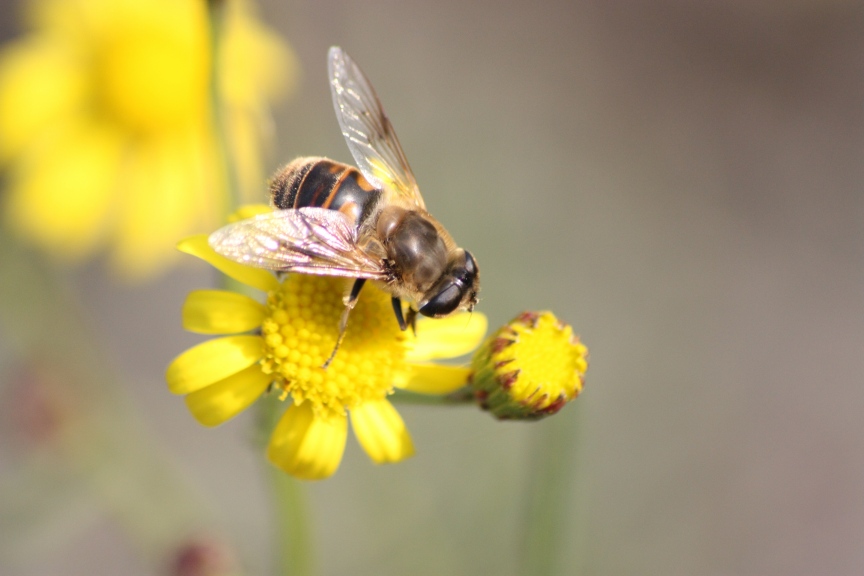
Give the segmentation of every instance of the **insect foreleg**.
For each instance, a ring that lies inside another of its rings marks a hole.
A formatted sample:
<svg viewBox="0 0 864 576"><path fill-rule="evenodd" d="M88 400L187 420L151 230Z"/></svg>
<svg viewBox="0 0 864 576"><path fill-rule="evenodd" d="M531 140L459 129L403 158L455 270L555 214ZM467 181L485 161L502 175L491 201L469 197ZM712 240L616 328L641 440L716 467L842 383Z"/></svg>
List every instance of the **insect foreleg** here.
<svg viewBox="0 0 864 576"><path fill-rule="evenodd" d="M409 307L407 314L407 323L411 328L415 337L416 335L416 321L418 312L413 308Z"/></svg>
<svg viewBox="0 0 864 576"><path fill-rule="evenodd" d="M404 331L407 329L408 325L403 315L401 300L397 297L394 296L392 299L392 304L393 308L396 318L401 330Z"/></svg>
<svg viewBox="0 0 864 576"><path fill-rule="evenodd" d="M347 325L350 312L355 306L361 291L366 281L365 277L355 280L350 293L345 300L345 307L341 316L339 324L339 334L335 345L331 354L322 367L326 369L330 364L334 358L344 338L347 329Z"/></svg>

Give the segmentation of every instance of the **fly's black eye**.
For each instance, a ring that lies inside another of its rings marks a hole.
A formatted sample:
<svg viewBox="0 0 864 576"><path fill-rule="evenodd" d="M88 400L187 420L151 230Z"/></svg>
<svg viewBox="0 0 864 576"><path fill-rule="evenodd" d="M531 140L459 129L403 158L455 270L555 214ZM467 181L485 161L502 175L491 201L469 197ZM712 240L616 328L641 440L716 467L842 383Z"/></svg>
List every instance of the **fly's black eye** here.
<svg viewBox="0 0 864 576"><path fill-rule="evenodd" d="M450 281L444 285L440 291L423 306L418 311L426 317L438 317L447 315L455 311L461 302L462 294L462 288L458 283Z"/></svg>
<svg viewBox="0 0 864 576"><path fill-rule="evenodd" d="M464 267L460 271L459 277L465 286L471 286L474 282L478 273L478 269L476 261L469 251L464 251L465 257Z"/></svg>
<svg viewBox="0 0 864 576"><path fill-rule="evenodd" d="M464 251L465 255L465 267L467 274L471 277L476 276L478 269L476 261L471 253L467 251Z"/></svg>

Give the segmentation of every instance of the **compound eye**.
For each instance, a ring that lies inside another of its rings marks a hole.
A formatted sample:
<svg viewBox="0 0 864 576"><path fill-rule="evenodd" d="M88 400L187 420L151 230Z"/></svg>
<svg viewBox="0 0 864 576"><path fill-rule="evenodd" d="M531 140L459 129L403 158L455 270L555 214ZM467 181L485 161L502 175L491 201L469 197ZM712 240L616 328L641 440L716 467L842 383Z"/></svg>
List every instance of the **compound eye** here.
<svg viewBox="0 0 864 576"><path fill-rule="evenodd" d="M466 250L465 253L465 268L469 277L473 278L477 273L478 269L476 261L471 253Z"/></svg>
<svg viewBox="0 0 864 576"><path fill-rule="evenodd" d="M440 291L423 306L418 311L426 317L438 317L445 316L456 310L460 303L462 298L462 289L460 285L451 281L446 284Z"/></svg>

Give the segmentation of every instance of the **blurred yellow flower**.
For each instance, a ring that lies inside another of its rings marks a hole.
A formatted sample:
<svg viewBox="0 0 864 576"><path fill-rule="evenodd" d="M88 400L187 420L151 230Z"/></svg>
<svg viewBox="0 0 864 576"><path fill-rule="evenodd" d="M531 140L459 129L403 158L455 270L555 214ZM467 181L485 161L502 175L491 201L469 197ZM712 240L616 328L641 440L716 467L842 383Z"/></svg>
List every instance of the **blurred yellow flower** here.
<svg viewBox="0 0 864 576"><path fill-rule="evenodd" d="M447 394L467 384L469 368L430 364L430 360L462 356L477 347L486 333L487 321L481 313L455 315L448 318L418 322L417 335L400 331L393 315L390 295L370 285L363 293L351 315L345 338L329 368L321 368L336 343L346 279L290 274L281 282L269 272L229 261L211 249L204 234L181 242L180 250L202 258L232 278L268 294L266 305L236 292L209 290L191 292L183 309L184 328L204 334L231 334L196 345L176 358L167 369L166 378L171 392L184 395L192 415L203 425L218 425L239 413L269 389L293 401L273 431L267 457L285 472L304 479L323 479L335 473L345 448L349 415L356 438L375 463L397 462L413 454L413 444L401 417L386 397L397 388L428 394Z"/></svg>
<svg viewBox="0 0 864 576"><path fill-rule="evenodd" d="M231 155L240 189L256 187L265 179L260 164L268 101L284 93L296 72L293 56L285 44L253 17L247 2L227 2L217 58L222 116L229 148L222 152L215 139L211 93L212 45L206 3L202 0L33 0L26 6L31 32L0 50L0 167L7 168L8 180L4 209L6 222L13 230L63 260L75 261L108 247L115 267L128 277L142 277L161 270L174 256L176 240L197 230L208 229L222 218L226 206L223 154Z"/></svg>

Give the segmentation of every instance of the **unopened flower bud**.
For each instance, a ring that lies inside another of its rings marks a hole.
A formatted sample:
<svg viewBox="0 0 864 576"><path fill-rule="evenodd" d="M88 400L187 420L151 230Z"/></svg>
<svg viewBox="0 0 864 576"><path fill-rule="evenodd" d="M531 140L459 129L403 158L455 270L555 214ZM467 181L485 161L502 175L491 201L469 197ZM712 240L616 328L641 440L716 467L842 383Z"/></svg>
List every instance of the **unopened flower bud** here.
<svg viewBox="0 0 864 576"><path fill-rule="evenodd" d="M539 419L557 412L581 392L588 363L588 350L573 333L572 327L558 320L550 311L538 312L524 312L494 333L474 355L472 362L471 388L479 405L500 419Z"/></svg>

